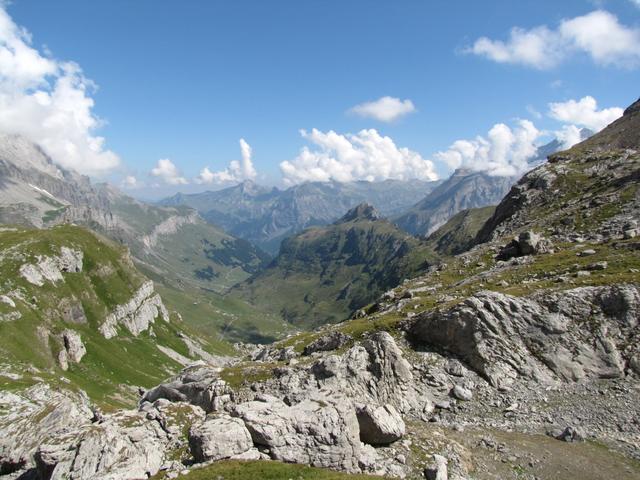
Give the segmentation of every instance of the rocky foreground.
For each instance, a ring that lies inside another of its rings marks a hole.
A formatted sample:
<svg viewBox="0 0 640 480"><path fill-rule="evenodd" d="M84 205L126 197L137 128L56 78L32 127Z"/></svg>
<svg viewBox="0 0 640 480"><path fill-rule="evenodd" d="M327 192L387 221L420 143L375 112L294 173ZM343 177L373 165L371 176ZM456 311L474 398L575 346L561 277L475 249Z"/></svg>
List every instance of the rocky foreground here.
<svg viewBox="0 0 640 480"><path fill-rule="evenodd" d="M493 455L519 473L516 478L536 478L544 458L514 453L513 440L505 441L501 436L518 434L544 451L546 443L597 441L624 455L609 454L625 479L638 474L638 464L623 458L640 458L640 381L640 352L636 331L640 315L640 290L633 284L613 286L569 289L556 297L535 295L523 298L485 291L449 308L422 313L405 320L396 338L384 331L367 334L357 341L335 328L319 335L300 353L292 346L254 348L250 363L225 369L194 364L171 380L143 393L137 410L103 414L92 407L85 396L37 386L18 394L1 394L4 429L0 447L3 469L55 479L89 479L143 478L160 473L169 479L221 459L278 460L356 473L368 473L400 478L464 479L469 478L507 478L479 469ZM410 296L404 292L387 296L386 309L395 309ZM249 380L237 382L234 372Z"/></svg>

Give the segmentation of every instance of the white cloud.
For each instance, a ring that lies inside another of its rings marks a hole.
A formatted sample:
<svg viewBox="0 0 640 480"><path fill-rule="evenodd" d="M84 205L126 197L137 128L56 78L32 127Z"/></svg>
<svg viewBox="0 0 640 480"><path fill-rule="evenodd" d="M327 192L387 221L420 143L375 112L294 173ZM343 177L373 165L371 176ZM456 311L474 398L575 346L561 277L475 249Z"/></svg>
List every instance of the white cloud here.
<svg viewBox="0 0 640 480"><path fill-rule="evenodd" d="M171 185L184 185L189 183L180 173L171 160L167 159L160 159L157 163L156 167L151 170L150 174L155 177L160 178L165 183Z"/></svg>
<svg viewBox="0 0 640 480"><path fill-rule="evenodd" d="M615 107L598 110L598 106L596 100L590 96L586 96L578 101L572 99L565 102L549 103L549 115L553 118L564 123L574 124L585 127L597 132L615 120L622 116L623 112L622 108Z"/></svg>
<svg viewBox="0 0 640 480"><path fill-rule="evenodd" d="M241 155L242 159L240 161L236 160L231 161L227 168L218 172L213 172L207 167L203 168L198 176L196 177L195 182L201 184L213 184L238 183L247 180L253 180L257 177L257 173L252 161L252 148L242 137L239 142L240 144Z"/></svg>
<svg viewBox="0 0 640 480"><path fill-rule="evenodd" d="M483 171L493 176L512 176L519 175L527 171L529 167L527 161L535 155L537 151L536 141L542 133L529 120L519 120L517 127L513 128L501 123L495 125L488 133L486 138L479 136L472 140L458 140L451 145L448 150L439 152L434 155L434 159L446 163L451 169L464 168L476 171Z"/></svg>
<svg viewBox="0 0 640 480"><path fill-rule="evenodd" d="M415 112L416 109L412 101L408 99L402 100L398 98L388 96L384 96L377 100L363 103L352 107L348 112L367 118L372 118L384 122L392 122L408 114Z"/></svg>
<svg viewBox="0 0 640 480"><path fill-rule="evenodd" d="M640 0L630 0L633 4L640 8Z"/></svg>
<svg viewBox="0 0 640 480"><path fill-rule="evenodd" d="M134 189L139 187L140 185L136 177L132 175L129 175L125 176L121 183L122 188L130 189Z"/></svg>
<svg viewBox="0 0 640 480"><path fill-rule="evenodd" d="M104 139L93 132L102 124L92 111L94 104L89 92L95 87L91 81L84 77L79 66L71 62L61 62L45 56L32 47L29 33L15 24L0 3L0 131L22 135L41 146L59 165L87 174L103 174L117 167L120 163L118 156L105 148Z"/></svg>
<svg viewBox="0 0 640 480"><path fill-rule="evenodd" d="M438 176L434 170L434 166L432 162L421 157L418 153L405 148L398 148L390 137L380 135L375 129L363 130L356 134L341 135L333 131L325 133L313 128L311 132L301 131L301 135L318 148L312 149L305 146L294 160L281 162L280 167L285 184L289 185L312 181L331 181L346 182L359 180L380 181L387 179L406 179L415 178L425 180L437 180Z"/></svg>
<svg viewBox="0 0 640 480"><path fill-rule="evenodd" d="M499 63L515 63L542 69L553 67L560 61L563 53L559 47L560 41L558 34L545 27L538 27L528 31L516 27L511 30L509 40L505 42L498 40L492 40L486 37L482 37L476 41L472 47L466 51L482 56Z"/></svg>
<svg viewBox="0 0 640 480"><path fill-rule="evenodd" d="M482 56L499 63L519 64L540 69L547 69L556 66L566 59L570 54L578 52L587 53L597 65L612 65L629 68L637 67L640 63L640 29L622 25L616 16L604 10L596 10L585 15L563 20L555 31L544 25L527 30L516 27L512 28L508 41L494 40L485 37L479 38L466 52Z"/></svg>
<svg viewBox="0 0 640 480"><path fill-rule="evenodd" d="M565 125L559 130L554 133L555 137L561 144L561 150L565 150L571 148L582 140L581 130L578 126L574 125Z"/></svg>

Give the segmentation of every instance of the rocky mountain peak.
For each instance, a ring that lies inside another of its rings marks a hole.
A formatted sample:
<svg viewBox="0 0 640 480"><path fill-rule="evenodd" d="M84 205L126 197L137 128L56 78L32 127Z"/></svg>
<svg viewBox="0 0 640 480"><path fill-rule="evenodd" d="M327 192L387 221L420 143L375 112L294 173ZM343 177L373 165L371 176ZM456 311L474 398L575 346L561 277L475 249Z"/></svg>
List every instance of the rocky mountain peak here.
<svg viewBox="0 0 640 480"><path fill-rule="evenodd" d="M371 205L367 203L361 203L347 212L337 223L344 223L352 221L361 220L368 220L373 221L381 219L382 217L378 211Z"/></svg>

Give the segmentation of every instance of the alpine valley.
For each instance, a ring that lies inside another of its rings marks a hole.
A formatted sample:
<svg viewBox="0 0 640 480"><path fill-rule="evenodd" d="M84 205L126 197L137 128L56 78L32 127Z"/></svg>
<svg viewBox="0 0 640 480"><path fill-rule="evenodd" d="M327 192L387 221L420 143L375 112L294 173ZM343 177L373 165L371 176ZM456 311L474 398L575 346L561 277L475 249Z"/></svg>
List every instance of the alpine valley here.
<svg viewBox="0 0 640 480"><path fill-rule="evenodd" d="M522 179L460 169L443 182L402 181L305 183L282 191L247 181L221 191L175 195L156 204L144 203L57 165L38 146L17 135L0 136L0 477L9 479L278 478L331 479L364 478L493 479L640 479L640 189L640 100L611 125L568 150L556 152L559 142L545 148Z"/></svg>

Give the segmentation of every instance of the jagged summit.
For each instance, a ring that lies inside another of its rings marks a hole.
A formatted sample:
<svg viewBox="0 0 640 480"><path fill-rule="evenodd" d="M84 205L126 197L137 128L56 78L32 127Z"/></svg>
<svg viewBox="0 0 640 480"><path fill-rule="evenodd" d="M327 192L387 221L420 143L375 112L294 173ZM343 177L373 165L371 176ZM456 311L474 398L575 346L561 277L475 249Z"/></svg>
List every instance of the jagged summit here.
<svg viewBox="0 0 640 480"><path fill-rule="evenodd" d="M374 221L379 220L383 218L377 210L371 205L365 202L358 205L347 212L337 223L344 223L352 221L361 220L367 220Z"/></svg>

